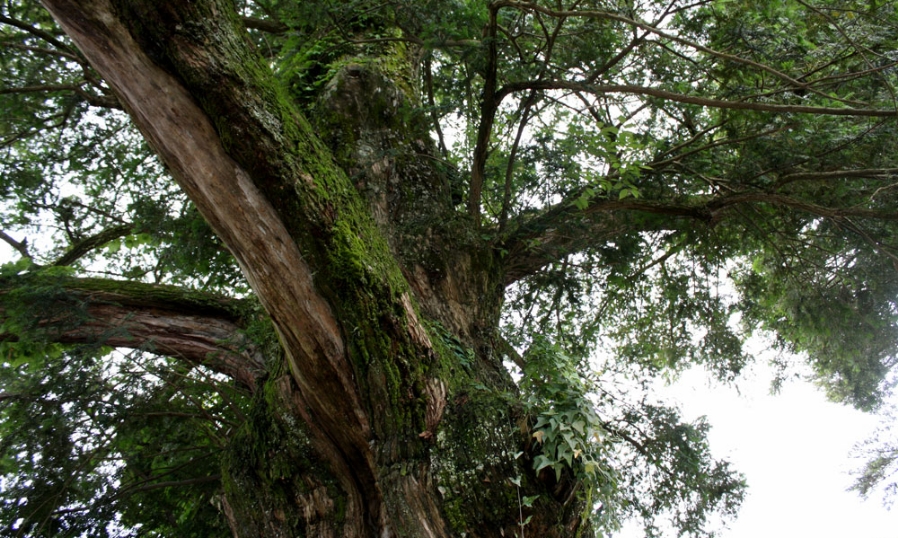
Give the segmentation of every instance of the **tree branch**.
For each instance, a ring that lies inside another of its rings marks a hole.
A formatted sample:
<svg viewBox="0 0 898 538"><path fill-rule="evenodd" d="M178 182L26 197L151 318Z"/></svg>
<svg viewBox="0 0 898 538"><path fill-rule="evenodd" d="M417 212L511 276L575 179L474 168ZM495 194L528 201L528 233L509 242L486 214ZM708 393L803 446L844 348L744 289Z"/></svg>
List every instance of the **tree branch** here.
<svg viewBox="0 0 898 538"><path fill-rule="evenodd" d="M815 114L820 115L878 117L898 117L898 110L859 108L845 107L841 108L744 102L740 101L729 101L681 94L659 89L633 85L593 85L569 81L524 81L507 84L497 91L495 101L500 102L507 95L521 91L538 90L565 90L595 94L619 93L650 96L676 102L691 104L712 108L761 111L766 112Z"/></svg>
<svg viewBox="0 0 898 538"><path fill-rule="evenodd" d="M867 66L868 71L876 69L867 57L866 53L871 53L876 54L872 50L858 45L855 41L843 27L825 11L817 8L801 0L797 0L799 4L805 7L814 13L824 18L843 38L860 56ZM880 73L880 78L887 89L892 99L893 104L898 108L898 100L893 85L889 83L888 78L884 77Z"/></svg>
<svg viewBox="0 0 898 538"><path fill-rule="evenodd" d="M244 17L243 22L247 29L252 29L274 34L281 34L285 33L290 29L287 25L279 21L275 21L251 17Z"/></svg>
<svg viewBox="0 0 898 538"><path fill-rule="evenodd" d="M240 301L195 291L166 286L98 279L51 278L27 275L0 280L0 323L12 317L25 322L12 325L36 327L44 337L61 344L97 344L142 350L178 358L194 364L200 364L231 378L251 391L255 391L257 378L264 370L263 358L253 344L242 334L243 323L239 313ZM17 303L16 295L36 288L49 288L60 293L54 297L58 305L42 303L38 309L28 309ZM67 307L78 308L80 317L60 315ZM0 334L0 340L18 340L19 333Z"/></svg>
<svg viewBox="0 0 898 538"><path fill-rule="evenodd" d="M543 13L555 17L578 17L603 19L617 21L638 28L662 38L669 40L721 59L754 67L767 72L788 83L797 89L813 90L808 83L798 80L767 65L745 58L715 50L690 40L665 32L653 25L617 14L605 11L591 10L558 10L531 3L512 0L496 2L497 9L503 7L513 7Z"/></svg>
<svg viewBox="0 0 898 538"><path fill-rule="evenodd" d="M726 216L727 211L739 205L764 204L782 207L841 222L851 218L898 221L898 212L881 211L854 207L848 208L828 207L785 195L762 192L745 192L721 196L690 204L677 204L635 199L614 200L598 199L582 210L576 208L568 201L559 204L524 223L502 246L507 252L505 284L509 285L534 273L544 266L572 253L582 251L624 233L677 229L689 222L713 226Z"/></svg>
<svg viewBox="0 0 898 538"><path fill-rule="evenodd" d="M445 159L448 155L448 151L440 124L434 95L432 65L432 58L429 54L425 59L423 63L424 88L433 123L434 129L437 135L441 157Z"/></svg>
<svg viewBox="0 0 898 538"><path fill-rule="evenodd" d="M598 204L584 211L564 203L557 205L532 218L518 227L500 247L507 251L504 282L506 286L533 274L550 263L559 261L569 254L582 251L630 232L659 229L659 221L636 217L642 209L652 209L654 213L662 210L660 205L652 206L643 202L637 205L631 200ZM685 211L681 208L669 208L672 218L663 225L669 228L684 217L688 220L711 220L709 215L700 216L696 210Z"/></svg>
<svg viewBox="0 0 898 538"><path fill-rule="evenodd" d="M498 108L502 98L496 94L498 57L496 37L497 31L497 18L498 4L490 5L486 39L487 53L487 64L484 75L484 84L482 92L480 121L473 154L468 204L468 210L473 220L474 228L480 227L480 207L483 185L485 178L485 167L488 155L492 128Z"/></svg>
<svg viewBox="0 0 898 538"><path fill-rule="evenodd" d="M63 84L61 85L48 84L44 85L40 85L6 88L0 89L0 95L9 94L26 93L49 92L74 91L79 87L73 84Z"/></svg>
<svg viewBox="0 0 898 538"><path fill-rule="evenodd" d="M522 136L530 118L530 112L536 100L536 91L531 91L527 98L522 102L519 109L521 118L518 127L517 132L509 153L506 169L503 198L499 219L498 228L500 234L504 231L511 206L512 190L512 182L516 159L517 154Z"/></svg>
<svg viewBox="0 0 898 538"><path fill-rule="evenodd" d="M65 51L33 46L25 45L17 43L4 43L0 46L11 48L47 55L55 56L59 56L82 64L84 60L71 53Z"/></svg>
<svg viewBox="0 0 898 538"><path fill-rule="evenodd" d="M133 487L123 486L121 494L130 494L158 489L173 487L179 487L205 483L218 482L221 480L221 474L214 475L191 478L192 479L165 481L145 484Z"/></svg>
<svg viewBox="0 0 898 538"><path fill-rule="evenodd" d="M898 212L879 211L861 208L835 208L818 205L807 201L783 195L760 192L748 192L729 195L713 200L705 204L705 208L716 218L720 211L735 205L761 203L791 208L820 217L833 219L854 218L860 218L890 221L898 221Z"/></svg>
<svg viewBox="0 0 898 538"><path fill-rule="evenodd" d="M888 179L898 175L898 168L886 168L882 169L868 169L846 170L840 170L817 172L812 172L794 173L783 175L776 184L777 188L785 185L796 181L813 180L820 180L846 178L859 178Z"/></svg>
<svg viewBox="0 0 898 538"><path fill-rule="evenodd" d="M712 131L723 126L727 122L722 122L711 126L698 132L689 139L675 146L664 152L661 156L673 154L674 155L666 159L653 161L645 164L646 167L656 171L671 164L675 163L691 155L717 147L728 145L733 145L740 144L746 141L765 136L769 136L790 128L789 126L779 127L740 137L719 139L682 153L677 154L676 152L681 150L696 142Z"/></svg>
<svg viewBox="0 0 898 538"><path fill-rule="evenodd" d="M55 261L52 265L60 267L70 265L90 252L94 249L102 246L116 239L126 236L131 233L132 229L131 225L119 225L104 230L94 235L84 239L73 245L65 254Z"/></svg>
<svg viewBox="0 0 898 538"><path fill-rule="evenodd" d="M96 95L84 90L81 86L88 82L85 81L79 84L55 84L39 85L0 89L0 95L5 94L52 92L72 92L84 99L89 104L97 107L118 109L123 110L122 106L114 96L104 95Z"/></svg>
<svg viewBox="0 0 898 538"><path fill-rule="evenodd" d="M47 32L34 27L22 21L0 15L0 23L6 24L20 29L51 44L59 49L77 57L77 50L64 43L51 34ZM84 59L79 59L78 63L84 64Z"/></svg>
<svg viewBox="0 0 898 538"><path fill-rule="evenodd" d="M2 240L8 244L21 254L25 258L29 259L33 259L31 255L28 250L27 239L26 239L21 242L16 241L10 236L4 232L5 231L0 230L0 240Z"/></svg>

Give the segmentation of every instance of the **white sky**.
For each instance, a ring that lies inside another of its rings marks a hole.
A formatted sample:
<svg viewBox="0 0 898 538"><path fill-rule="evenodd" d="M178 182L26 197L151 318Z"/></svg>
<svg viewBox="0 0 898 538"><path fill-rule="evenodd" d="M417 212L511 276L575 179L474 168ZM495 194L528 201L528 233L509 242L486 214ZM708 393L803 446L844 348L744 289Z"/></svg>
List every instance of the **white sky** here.
<svg viewBox="0 0 898 538"><path fill-rule="evenodd" d="M898 506L889 511L883 507L881 496L864 501L854 492L845 491L854 482L849 472L859 467L862 461L851 457L852 448L872 435L879 418L827 400L822 392L807 381L788 382L776 396L768 394L773 373L761 365L738 384L738 390L707 382L708 376L700 371L688 371L675 385L659 388L661 392L681 405L684 419L689 420L705 415L712 427L708 441L716 456L726 458L745 474L749 485L748 493L737 520L718 534L722 538L765 538L794 537L833 538L898 538ZM634 538L643 536L638 528L625 528L618 538Z"/></svg>

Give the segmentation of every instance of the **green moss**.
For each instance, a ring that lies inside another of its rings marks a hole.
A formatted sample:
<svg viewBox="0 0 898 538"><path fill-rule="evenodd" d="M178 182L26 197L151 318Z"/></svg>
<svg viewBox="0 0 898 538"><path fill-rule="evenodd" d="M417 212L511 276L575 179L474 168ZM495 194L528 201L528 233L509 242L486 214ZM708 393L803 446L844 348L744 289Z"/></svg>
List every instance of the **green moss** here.
<svg viewBox="0 0 898 538"><path fill-rule="evenodd" d="M518 449L514 442L516 437L513 421L504 411L508 406L506 401L494 392L477 388L476 383L464 390L458 390L449 398L451 408L441 424L433 457L433 468L438 488L444 499L443 508L447 519L456 533L468 532L480 528L502 528L514 523L508 516L517 513L517 489L507 479L518 475L515 454Z"/></svg>
<svg viewBox="0 0 898 538"><path fill-rule="evenodd" d="M414 53L407 42L394 41L385 43L385 50L378 54L375 61L380 71L397 85L409 101L409 103L417 104L419 93L416 80L410 66L414 64L416 60L412 57ZM396 28L394 37L401 37L401 32Z"/></svg>
<svg viewBox="0 0 898 538"><path fill-rule="evenodd" d="M443 498L442 509L448 523L456 533L463 534L487 523L486 511L481 509L484 503L478 502L480 493L488 493L481 488L491 472L483 462L489 462L497 452L490 442L493 437L484 431L491 429L498 410L506 407L506 401L497 406L490 404L491 394L478 388L479 384L475 375L477 359L473 351L461 342L439 323L430 323L428 330L441 358L437 366L439 378L449 382L448 406L436 437L437 442L432 453L433 470L438 490ZM487 424L485 430L479 428L477 424ZM499 425L500 430L507 430L507 425Z"/></svg>
<svg viewBox="0 0 898 538"><path fill-rule="evenodd" d="M509 407L497 394L475 388L475 376L464 369L444 344L430 351L408 336L410 321L401 299L410 289L364 199L262 60L241 43L239 22L210 17L199 21L205 27L194 36L189 29L170 45L161 41L168 62L194 95L204 95L201 105L213 122L229 154L248 174L273 205L315 274L316 287L330 302L343 329L359 390L367 405L376 437L387 444L378 455L385 467L407 460L425 457L428 445L417 436L426 428L425 378L433 370L447 370L454 408L439 431L435 453L441 484L447 487L447 503L459 528L506 523L504 514L515 513L510 502L515 492L503 478L515 472L512 422L503 410ZM303 486L296 481L307 468L316 466L300 436L283 417L272 415L273 402L262 398L248 425L237 435L227 464L231 494L239 495L241 490L268 492L258 499L245 499L244 512L255 506L283 507ZM405 45L395 44L375 55L375 60L346 59L353 62L367 61L373 76L399 82L399 94L414 95ZM373 94L372 113L399 136L417 136L401 129L404 119L391 100L395 91ZM403 196L413 200L419 193L412 190ZM410 222L408 227L426 230L426 226ZM487 498L487 508L476 501ZM490 476L490 486L481 481ZM224 14L233 11L222 5Z"/></svg>

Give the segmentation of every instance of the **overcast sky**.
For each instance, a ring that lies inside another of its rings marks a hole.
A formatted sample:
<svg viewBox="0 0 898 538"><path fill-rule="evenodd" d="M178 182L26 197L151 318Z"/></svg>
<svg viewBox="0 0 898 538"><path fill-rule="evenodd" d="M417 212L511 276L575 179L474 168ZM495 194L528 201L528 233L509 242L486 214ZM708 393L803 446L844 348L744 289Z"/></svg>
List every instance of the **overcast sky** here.
<svg viewBox="0 0 898 538"><path fill-rule="evenodd" d="M807 381L788 382L777 396L768 394L772 372L763 367L757 367L738 383L739 390L708 383L706 374L699 371L688 372L674 385L659 390L681 404L684 420L705 415L712 426L709 439L713 452L730 460L748 478L749 490L738 519L720 534L721 538L765 538L794 537L832 538L898 538L898 502L890 512L884 508L880 497L863 500L854 492L845 491L854 482L849 472L860 465L860 460L851 458L852 448L872 434L879 422L876 417L827 401L822 392ZM642 532L632 528L616 536L629 538L642 536Z"/></svg>

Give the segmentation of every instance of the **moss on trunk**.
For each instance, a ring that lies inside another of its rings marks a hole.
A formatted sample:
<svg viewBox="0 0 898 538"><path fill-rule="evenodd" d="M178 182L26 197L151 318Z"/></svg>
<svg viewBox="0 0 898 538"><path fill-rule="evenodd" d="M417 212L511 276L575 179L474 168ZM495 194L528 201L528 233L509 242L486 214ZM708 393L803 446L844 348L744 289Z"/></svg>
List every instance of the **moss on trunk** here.
<svg viewBox="0 0 898 538"><path fill-rule="evenodd" d="M207 188L217 179L189 168L162 134L153 139L157 151L174 162L183 185L199 185L191 197L209 196L209 200L194 200L235 254L281 335L289 379L274 375L256 401L251 419L234 435L226 462L222 507L238 536L350 535L355 536L512 536L521 522L519 495L539 495L545 501L530 508L531 525L548 536L561 536L580 522L569 496L558 498L519 455L527 440L517 425L514 387L493 344L502 296L502 269L490 245L478 237L469 219L455 210L445 164L435 158L422 115L416 114L410 97L414 54L399 46L380 59L346 61L327 90L334 106L314 130L250 45L231 2L226 0L184 1L116 1L114 11L102 0L90 0L88 8L68 0L48 0L59 18L71 17L71 32L92 47L89 56L101 66L122 65L103 58L113 50L143 66L148 60L168 74L150 79L173 93L184 90L201 109L202 118L184 101L179 102L192 121L179 125L174 114L170 131L195 128L212 156L223 147L221 172L237 167L233 188L249 195L230 215L219 215ZM245 244L232 244L240 226L251 229L270 205L287 234L249 235ZM120 74L114 86L133 113L146 104L127 95L141 95L141 73ZM253 239L292 244L276 253L298 252L291 267L257 254ZM91 42L99 34L119 32L118 21L136 41L134 50L127 39ZM207 121L214 129L214 141L202 130ZM327 332L327 339L315 340L314 331ZM170 106L164 99L154 111Z"/></svg>

